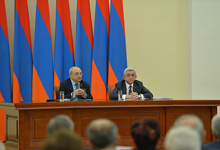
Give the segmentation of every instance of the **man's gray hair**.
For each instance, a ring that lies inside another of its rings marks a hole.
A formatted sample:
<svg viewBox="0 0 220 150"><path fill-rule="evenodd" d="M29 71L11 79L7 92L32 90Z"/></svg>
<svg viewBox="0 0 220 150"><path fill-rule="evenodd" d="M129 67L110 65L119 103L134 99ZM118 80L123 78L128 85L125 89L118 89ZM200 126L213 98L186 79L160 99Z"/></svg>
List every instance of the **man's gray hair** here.
<svg viewBox="0 0 220 150"><path fill-rule="evenodd" d="M110 146L115 146L117 137L117 131L118 133L117 126L113 122L107 119L99 119L92 121L89 125L87 129L87 136L91 142L95 149L101 149Z"/></svg>
<svg viewBox="0 0 220 150"><path fill-rule="evenodd" d="M220 114L215 115L212 119L211 126L212 130L217 138L218 138L219 141L220 139Z"/></svg>
<svg viewBox="0 0 220 150"><path fill-rule="evenodd" d="M188 126L182 126L178 127L174 127L169 130L165 137L164 144L167 149L172 150L200 150L202 145L199 134L194 130Z"/></svg>
<svg viewBox="0 0 220 150"><path fill-rule="evenodd" d="M136 72L133 68L129 68L129 67L125 69L124 72L124 76L125 76L127 71L134 71L136 76Z"/></svg>
<svg viewBox="0 0 220 150"><path fill-rule="evenodd" d="M74 125L73 121L71 120L69 116L65 115L59 115L51 119L47 126L47 131L50 137L51 136L59 129L64 128L71 130L72 131L73 131Z"/></svg>
<svg viewBox="0 0 220 150"><path fill-rule="evenodd" d="M72 74L72 70L73 68L72 66L69 70L69 74Z"/></svg>
<svg viewBox="0 0 220 150"><path fill-rule="evenodd" d="M173 126L176 127L183 126L181 125L189 126L198 132L200 136L201 142L203 139L204 126L203 123L199 117L195 115L183 115L181 116L175 121Z"/></svg>

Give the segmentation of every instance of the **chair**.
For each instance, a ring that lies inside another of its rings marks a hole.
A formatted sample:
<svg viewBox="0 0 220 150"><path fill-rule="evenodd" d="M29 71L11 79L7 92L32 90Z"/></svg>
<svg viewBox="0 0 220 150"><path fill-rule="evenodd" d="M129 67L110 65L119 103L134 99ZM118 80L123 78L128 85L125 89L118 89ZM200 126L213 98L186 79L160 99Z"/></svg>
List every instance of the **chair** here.
<svg viewBox="0 0 220 150"><path fill-rule="evenodd" d="M109 98L110 99L111 99L111 95L112 91L115 89L115 86L113 85L108 85Z"/></svg>
<svg viewBox="0 0 220 150"><path fill-rule="evenodd" d="M58 99L59 95L59 90L60 86L54 86L55 94L56 98L55 96L55 99Z"/></svg>

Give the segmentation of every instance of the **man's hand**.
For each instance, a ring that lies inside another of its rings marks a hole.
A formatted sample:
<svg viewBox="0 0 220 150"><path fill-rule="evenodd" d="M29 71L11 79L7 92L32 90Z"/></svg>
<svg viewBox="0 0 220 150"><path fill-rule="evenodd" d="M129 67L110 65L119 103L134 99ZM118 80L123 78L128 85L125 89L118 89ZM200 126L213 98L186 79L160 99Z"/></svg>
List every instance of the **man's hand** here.
<svg viewBox="0 0 220 150"><path fill-rule="evenodd" d="M74 91L75 96L81 95L84 96L86 95L85 91L82 89L78 89Z"/></svg>
<svg viewBox="0 0 220 150"><path fill-rule="evenodd" d="M138 98L138 93L134 92L133 91L130 95L126 95L126 99L138 99L139 97Z"/></svg>

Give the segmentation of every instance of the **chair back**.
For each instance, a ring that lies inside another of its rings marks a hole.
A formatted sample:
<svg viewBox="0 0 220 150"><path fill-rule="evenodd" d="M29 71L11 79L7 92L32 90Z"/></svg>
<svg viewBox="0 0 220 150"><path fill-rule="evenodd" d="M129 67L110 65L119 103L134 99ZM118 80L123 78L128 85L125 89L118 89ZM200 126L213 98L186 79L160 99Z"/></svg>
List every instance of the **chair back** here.
<svg viewBox="0 0 220 150"><path fill-rule="evenodd" d="M111 95L112 91L115 89L115 86L113 85L108 85L109 98L110 99L111 99Z"/></svg>

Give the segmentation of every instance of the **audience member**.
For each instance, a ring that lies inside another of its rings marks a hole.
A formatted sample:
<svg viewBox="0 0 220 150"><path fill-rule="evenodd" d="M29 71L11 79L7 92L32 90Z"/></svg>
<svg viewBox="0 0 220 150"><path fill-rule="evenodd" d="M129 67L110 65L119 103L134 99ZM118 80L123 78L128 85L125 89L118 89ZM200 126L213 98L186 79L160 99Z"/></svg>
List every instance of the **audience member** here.
<svg viewBox="0 0 220 150"><path fill-rule="evenodd" d="M151 99L153 98L153 94L146 88L144 87L142 82L135 79L137 78L136 71L132 68L126 68L124 71L124 75L123 78L125 79L115 84L115 88L112 92L111 97L111 99L118 99L118 91L121 90L122 90L122 99L143 99L147 98Z"/></svg>
<svg viewBox="0 0 220 150"><path fill-rule="evenodd" d="M181 116L175 121L173 126L175 127L184 126L184 125L189 126L196 130L199 133L201 141L203 142L203 140L204 140L206 136L206 132L205 132L203 123L198 116L194 115L183 115Z"/></svg>
<svg viewBox="0 0 220 150"><path fill-rule="evenodd" d="M214 135L218 140L219 141L211 142L209 143L204 146L205 148L209 149L213 149L215 148L216 150L220 150L220 114L216 114L218 115L215 115L212 119L211 125L212 131Z"/></svg>
<svg viewBox="0 0 220 150"><path fill-rule="evenodd" d="M131 134L134 141L138 150L155 150L156 148L157 143L160 137L160 128L159 124L155 120L147 118L143 119L145 120L141 120L134 123L131 127Z"/></svg>
<svg viewBox="0 0 220 150"><path fill-rule="evenodd" d="M65 115L57 115L57 116L51 119L47 126L47 131L49 136L52 136L58 129L63 128L70 129L68 130L73 131L74 127L74 123L73 122L70 118L69 116Z"/></svg>
<svg viewBox="0 0 220 150"><path fill-rule="evenodd" d="M107 150L115 149L117 136L117 131L118 133L117 126L113 122L107 119L99 119L92 121L89 125L87 129L87 136L91 143L92 147L93 150L100 150L109 149Z"/></svg>
<svg viewBox="0 0 220 150"><path fill-rule="evenodd" d="M182 126L178 127L174 127L169 130L165 137L164 144L165 150L201 150L201 142L200 137L198 133L199 132L197 132L191 128L187 126Z"/></svg>
<svg viewBox="0 0 220 150"><path fill-rule="evenodd" d="M198 132L196 133L200 133L199 134L201 142L201 146L202 150L210 150L204 147L203 145L202 147L203 142L205 139L206 135L206 131L204 130L204 126L202 121L200 120L198 116L194 115L183 115L179 117L174 123L174 127L185 126L189 126L196 131Z"/></svg>
<svg viewBox="0 0 220 150"><path fill-rule="evenodd" d="M54 132L54 135L50 137L43 147L42 150L83 150L83 148L80 137L79 136L68 129L64 128L57 130L55 134Z"/></svg>

